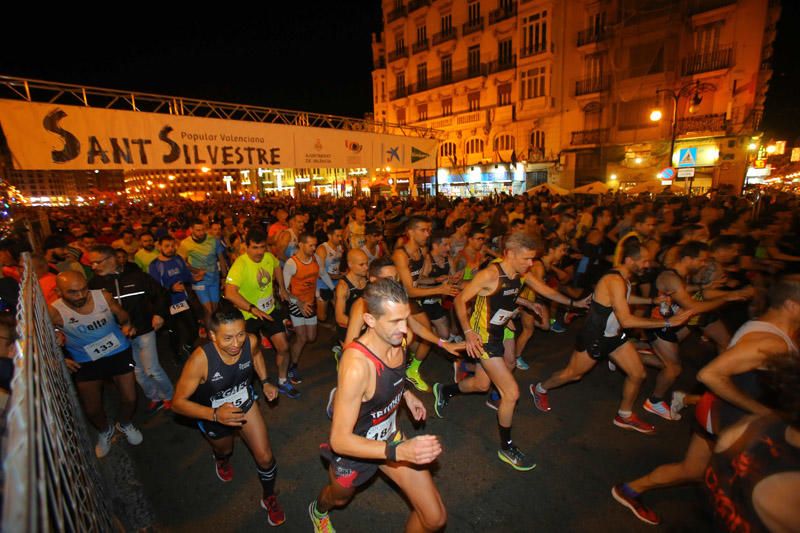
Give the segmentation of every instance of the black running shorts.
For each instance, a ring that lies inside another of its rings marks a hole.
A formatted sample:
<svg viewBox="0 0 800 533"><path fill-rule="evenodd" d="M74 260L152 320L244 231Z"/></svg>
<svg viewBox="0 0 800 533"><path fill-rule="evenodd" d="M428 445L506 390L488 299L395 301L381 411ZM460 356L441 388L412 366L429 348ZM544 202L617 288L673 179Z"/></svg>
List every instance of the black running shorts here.
<svg viewBox="0 0 800 533"><path fill-rule="evenodd" d="M628 341L627 336L623 333L617 336L611 337L602 336L593 338L585 338L582 331L576 336L575 350L581 352L586 351L592 359L598 360L608 356Z"/></svg>
<svg viewBox="0 0 800 533"><path fill-rule="evenodd" d="M284 323L285 314L282 309L274 308L270 315L273 320L260 319L256 318L251 318L246 320L246 332L254 334L262 334L268 338L281 333L286 333L286 329Z"/></svg>
<svg viewBox="0 0 800 533"><path fill-rule="evenodd" d="M80 363L80 367L73 375L76 382L95 381L103 380L128 373L134 372L135 365L132 355L132 350L130 347L125 350L114 355L102 358L92 362Z"/></svg>

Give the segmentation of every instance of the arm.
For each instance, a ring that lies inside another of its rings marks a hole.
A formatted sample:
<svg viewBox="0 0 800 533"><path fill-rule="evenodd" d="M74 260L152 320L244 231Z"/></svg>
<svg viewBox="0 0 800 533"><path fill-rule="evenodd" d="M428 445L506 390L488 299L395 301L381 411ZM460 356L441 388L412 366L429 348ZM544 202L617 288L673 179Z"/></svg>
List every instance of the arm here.
<svg viewBox="0 0 800 533"><path fill-rule="evenodd" d="M276 242L276 249L278 253L278 258L283 261L286 262L288 258L285 256L285 252L291 237L288 231L284 230L278 236Z"/></svg>
<svg viewBox="0 0 800 533"><path fill-rule="evenodd" d="M665 277L663 274L657 279L657 286L660 291L668 294L683 310L691 310L695 314L700 314L714 310L731 301L744 299L744 293L737 291L729 291L724 297L712 300L699 302L693 299L687 291L683 282L674 273L668 272Z"/></svg>
<svg viewBox="0 0 800 533"><path fill-rule="evenodd" d="M346 301L349 294L349 286L345 283L339 283L336 287L334 295L334 310L336 323L341 327L347 327L348 323L348 317L345 312L346 306Z"/></svg>
<svg viewBox="0 0 800 533"><path fill-rule="evenodd" d="M279 295L284 301L288 301L289 297L284 280L281 267L277 260L275 262L273 276L277 281L279 286Z"/></svg>
<svg viewBox="0 0 800 533"><path fill-rule="evenodd" d="M439 338L435 333L418 321L413 316L409 316L407 320L407 324L414 334L434 345L436 345L454 355L458 355L459 351L464 349L464 343L452 343L448 342L444 339Z"/></svg>
<svg viewBox="0 0 800 533"><path fill-rule="evenodd" d="M629 305L625 297L627 288L623 280L613 275L613 277L607 277L605 282L609 284L607 289L610 295L611 304L613 311L622 327L626 329L633 328L654 329L679 325L684 323L694 314L689 310L685 310L671 318L671 320L664 320L639 317L631 313Z"/></svg>
<svg viewBox="0 0 800 533"><path fill-rule="evenodd" d="M130 323L130 316L114 299L107 291L103 290L103 295L110 309L115 316L123 332L127 336L131 336L136 332Z"/></svg>
<svg viewBox="0 0 800 533"><path fill-rule="evenodd" d="M744 336L738 343L715 358L698 373L697 378L719 397L744 410L758 415L769 414L771 410L759 402L743 393L731 380L732 376L744 373L760 367L767 362L769 358L787 351L786 343L775 335L766 333L751 333Z"/></svg>
<svg viewBox="0 0 800 533"><path fill-rule="evenodd" d="M268 374L267 368L260 349L260 344L254 334L248 334L248 341L250 342L251 350L251 355L253 362L253 367L258 379L262 386L262 390L268 401L274 400L278 394L278 389L273 385L267 382Z"/></svg>
<svg viewBox="0 0 800 533"><path fill-rule="evenodd" d="M329 289L333 290L335 286L329 274L325 268L325 262L327 255L327 250L325 246L321 245L316 249L315 258L319 267L319 277L325 284Z"/></svg>
<svg viewBox="0 0 800 533"><path fill-rule="evenodd" d="M352 305L347 324L347 331L344 344L346 346L356 339L360 334L364 324L363 315L366 309L365 301L361 298L358 298Z"/></svg>
<svg viewBox="0 0 800 533"><path fill-rule="evenodd" d="M202 349L198 348L192 354L184 366L182 373L175 387L175 392L173 396L173 411L180 415L197 419L221 423L230 426L242 426L245 414L228 402L216 409L194 402L189 399L199 386L207 378L207 361Z"/></svg>
<svg viewBox="0 0 800 533"><path fill-rule="evenodd" d="M408 263L408 256L403 250L397 249L394 253L392 258L397 268L400 280L408 294L409 298L418 298L437 295L456 295L457 289L447 284L443 284L435 287L427 288L420 288L413 285L411 274Z"/></svg>
<svg viewBox="0 0 800 533"><path fill-rule="evenodd" d="M488 293L496 287L498 282L498 273L496 269L485 269L478 272L474 278L468 282L461 292L454 298L454 304L457 317L462 326L465 336L467 353L470 357L477 358L483 354L483 342L479 334L470 327L469 317L467 315L467 303L483 291Z"/></svg>
<svg viewBox="0 0 800 533"><path fill-rule="evenodd" d="M588 307L588 300L584 300L576 301L562 294L549 286L541 280L536 278L533 276L525 276L524 280L525 284L532 288L537 294L555 302L572 307Z"/></svg>
<svg viewBox="0 0 800 533"><path fill-rule="evenodd" d="M297 270L297 266L294 260L290 259L285 262L281 278L283 282L283 287L290 287L292 278L296 274ZM290 294L290 300L296 300L296 298L293 298Z"/></svg>

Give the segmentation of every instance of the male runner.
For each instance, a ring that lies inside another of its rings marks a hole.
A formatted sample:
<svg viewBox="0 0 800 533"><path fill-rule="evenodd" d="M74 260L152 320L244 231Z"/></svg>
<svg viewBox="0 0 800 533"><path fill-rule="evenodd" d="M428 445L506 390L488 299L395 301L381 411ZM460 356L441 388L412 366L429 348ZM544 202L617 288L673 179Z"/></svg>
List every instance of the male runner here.
<svg viewBox="0 0 800 533"><path fill-rule="evenodd" d="M346 347L340 365L329 445L322 445L322 454L330 462L329 471L330 482L309 506L309 515L317 533L334 531L328 514L331 509L346 505L353 497L357 488L371 479L379 470L398 486L411 505L412 511L406 525L406 531L423 532L441 530L446 524L446 510L428 469L420 466L433 463L443 449L436 435L422 435L406 440L396 425L397 412L403 399L415 420L422 421L427 417L423 403L404 387L405 367L405 350L408 334L407 319L410 314L408 297L399 283L383 278L369 285L364 294L367 310L363 317L369 329L359 339Z"/></svg>
<svg viewBox="0 0 800 533"><path fill-rule="evenodd" d="M284 285L289 293L289 314L294 328L295 336L290 346L291 359L288 371L289 378L293 384L300 384L302 380L297 367L303 349L307 343L312 343L316 340L317 330L316 304L315 300L316 288L320 270L314 252L317 246L316 237L307 233L299 235L297 248L295 254L287 260L283 269Z"/></svg>
<svg viewBox="0 0 800 533"><path fill-rule="evenodd" d="M800 330L800 280L789 276L779 280L768 291L769 308L761 317L746 323L737 331L727 349L699 371L698 379L710 389L696 406L692 437L682 462L662 465L639 479L614 486L612 496L620 503L632 511L637 518L650 524L659 524L659 517L639 499L644 492L657 488L701 481L712 457L714 445L721 430L731 426L748 415L769 415L774 410L764 403L768 398L762 385L764 370L771 361L798 357L798 347L795 340Z"/></svg>
<svg viewBox="0 0 800 533"><path fill-rule="evenodd" d="M655 432L655 427L639 419L632 411L633 406L646 373L638 353L622 329L634 328L655 329L684 324L692 314L692 310L686 310L668 319L661 320L634 316L628 304L653 304L655 300L631 295L631 278L648 267L650 258L649 251L636 239L629 239L622 251L622 263L600 279L595 289L589 312L582 330L576 338L575 350L567 367L554 373L545 381L529 387L537 408L545 413L550 411L548 391L567 383L578 381L595 366L601 358L610 357L626 374L620 408L612 423L619 427L644 433Z"/></svg>
<svg viewBox="0 0 800 533"><path fill-rule="evenodd" d="M519 394L519 389L511 371L515 364L513 334L508 335L506 325L517 313L519 295L524 284L529 285L544 296L569 305L573 302L545 284L528 276L523 279L522 275L530 269L535 253L535 242L526 234L521 232L509 236L505 243L503 258L478 272L455 299L455 311L465 333L467 354L479 361L474 376L446 386L439 383L434 384L435 408L437 416L441 417L444 409L452 397L462 393L487 392L492 383L499 390L500 400L497 412L497 418L500 441L499 459L520 471L531 470L536 467L514 443L511 437L513 413ZM467 303L475 298L472 315L468 318Z"/></svg>
<svg viewBox="0 0 800 533"><path fill-rule="evenodd" d="M219 303L220 295L220 276L225 277L227 273L224 249L217 239L208 235L205 223L196 218L192 223L190 236L182 240L178 248L178 253L188 264L193 274L203 273L202 278L192 286L205 311L205 322L213 311Z"/></svg>
<svg viewBox="0 0 800 533"><path fill-rule="evenodd" d="M233 480L233 469L230 463L236 432L240 435L251 452L262 487L261 507L267 511L270 526L278 526L286 520L274 491L277 469L264 419L258 408L252 409L258 397L252 385L254 374L258 378L262 392L269 401L274 400L278 394L276 387L268 382L266 365L261 354L256 336L246 332L245 320L238 310L225 305L213 314L209 323L210 341L193 352L186 364L176 386L173 409L177 414L196 419L198 427L211 446L218 478L225 483ZM263 242L266 247L266 237Z"/></svg>
<svg viewBox="0 0 800 533"><path fill-rule="evenodd" d="M426 262L425 246L431 233L432 223L427 217L412 216L407 225L408 241L394 251L392 258L398 272L399 277L411 300L411 311L413 318L419 322L427 329L431 328L430 321L421 306L413 299L422 299L433 296L455 296L460 290L448 282L429 288L419 288L417 283ZM430 388L420 375L419 370L421 364L427 356L430 350L430 345L421 341L411 360L405 376L414 387L423 392L427 392Z"/></svg>
<svg viewBox="0 0 800 533"><path fill-rule="evenodd" d="M317 296L316 301L317 315L320 322L324 322L327 318L328 304L333 301L335 289L341 277L340 266L343 253L342 244L342 228L332 223L327 229L327 240L318 246L316 253L320 276L317 282Z"/></svg>
<svg viewBox="0 0 800 533"><path fill-rule="evenodd" d="M367 283L369 267L369 261L367 256L362 250L350 249L346 254L347 271L342 278L342 283L337 284L334 297L334 309L337 326L337 337L340 344L334 347L337 364L347 333L350 312L353 304L361 295Z"/></svg>
<svg viewBox="0 0 800 533"><path fill-rule="evenodd" d="M269 339L276 352L276 361L278 369L278 390L293 400L301 394L292 385L288 379L289 355L289 344L283 320L285 315L275 304L273 281L277 279L280 299L287 301L288 295L283 284L283 276L277 258L267 251L267 234L258 227L253 227L246 235L246 252L238 257L229 271L225 287L225 298L241 310L245 319L247 332L260 335Z"/></svg>
<svg viewBox="0 0 800 533"><path fill-rule="evenodd" d="M134 254L134 261L143 272L147 273L150 263L159 256L159 251L156 249L154 236L150 233L145 232L140 237L141 248Z"/></svg>
<svg viewBox="0 0 800 533"><path fill-rule="evenodd" d="M277 235L274 250L274 254L280 261L281 268L283 267L288 259L293 256L298 245L298 237L303 232L304 224L304 219L300 214L296 213L289 218L289 227Z"/></svg>
<svg viewBox="0 0 800 533"><path fill-rule="evenodd" d="M425 264L418 285L425 286L444 283L450 281L455 271L450 258L450 238L446 233L438 232L431 237L431 251ZM448 310L443 305L443 298L439 296L425 298L421 300L422 309L431 322L439 338L451 340L452 330L451 330Z"/></svg>
<svg viewBox="0 0 800 533"><path fill-rule="evenodd" d="M63 333L63 341L67 354L65 364L74 377L79 398L87 418L99 433L95 451L98 458L102 458L109 453L115 428L124 434L131 445L139 445L143 439L141 432L131 423L136 405L136 386L132 353L129 338L135 331L125 310L105 291L88 289L86 278L82 274L72 271L59 273L56 280L56 289L60 298L48 306L48 313L58 333ZM103 405L103 390L104 380L112 379L120 396L119 423L110 425Z"/></svg>

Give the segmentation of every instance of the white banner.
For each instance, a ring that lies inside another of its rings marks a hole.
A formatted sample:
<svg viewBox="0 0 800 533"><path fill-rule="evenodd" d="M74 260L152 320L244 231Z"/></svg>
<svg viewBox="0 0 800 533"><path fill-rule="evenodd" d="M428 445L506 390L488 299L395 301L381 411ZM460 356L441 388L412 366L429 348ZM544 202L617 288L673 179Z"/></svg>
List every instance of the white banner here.
<svg viewBox="0 0 800 533"><path fill-rule="evenodd" d="M0 127L7 140L15 168L33 170L153 169L218 168L230 169L265 168L376 168L389 166L395 169L434 169L438 141L430 139L343 130L194 117L4 100L0 100Z"/></svg>

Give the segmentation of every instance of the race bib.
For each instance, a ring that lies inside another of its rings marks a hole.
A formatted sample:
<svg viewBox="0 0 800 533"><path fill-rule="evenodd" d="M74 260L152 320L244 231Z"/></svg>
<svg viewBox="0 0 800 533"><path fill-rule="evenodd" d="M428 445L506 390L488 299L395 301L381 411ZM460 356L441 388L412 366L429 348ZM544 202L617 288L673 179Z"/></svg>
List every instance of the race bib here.
<svg viewBox="0 0 800 533"><path fill-rule="evenodd" d="M170 306L170 315L175 315L179 313L189 309L188 302L185 300L178 303L174 304Z"/></svg>
<svg viewBox="0 0 800 533"><path fill-rule="evenodd" d="M99 359L121 347L121 342L115 333L110 333L97 341L85 346L84 349L90 358L94 361Z"/></svg>
<svg viewBox="0 0 800 533"><path fill-rule="evenodd" d="M511 311L502 309L499 309L494 315L490 321L490 324L499 326L504 325L515 315L515 311Z"/></svg>
<svg viewBox="0 0 800 533"><path fill-rule="evenodd" d="M261 311L268 312L274 307L274 299L272 296L265 298L258 299L257 306Z"/></svg>
<svg viewBox="0 0 800 533"><path fill-rule="evenodd" d="M231 403L236 407L240 407L249 401L250 397L249 392L249 387L244 383L241 388L233 391L231 390L226 391L221 395L211 399L211 408L218 408L227 403Z"/></svg>
<svg viewBox="0 0 800 533"><path fill-rule="evenodd" d="M378 424L372 427L367 431L366 438L371 440L382 441L388 440L388 438L396 431L396 411L393 412L389 418Z"/></svg>
<svg viewBox="0 0 800 533"><path fill-rule="evenodd" d="M192 285L192 288L196 291L204 291L205 289L205 285Z"/></svg>

